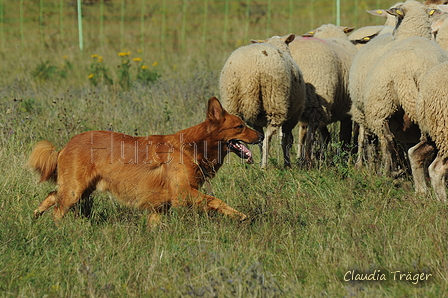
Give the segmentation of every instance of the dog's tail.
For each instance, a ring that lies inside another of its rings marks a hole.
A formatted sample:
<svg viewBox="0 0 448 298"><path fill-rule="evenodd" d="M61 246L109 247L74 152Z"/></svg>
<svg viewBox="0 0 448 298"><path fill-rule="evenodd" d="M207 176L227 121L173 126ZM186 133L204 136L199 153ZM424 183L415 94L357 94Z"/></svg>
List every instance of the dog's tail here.
<svg viewBox="0 0 448 298"><path fill-rule="evenodd" d="M56 182L57 176L57 169L58 153L56 149L50 142L44 140L39 142L35 145L28 161L28 166L33 169L41 175L40 182L43 182L48 180L51 182Z"/></svg>

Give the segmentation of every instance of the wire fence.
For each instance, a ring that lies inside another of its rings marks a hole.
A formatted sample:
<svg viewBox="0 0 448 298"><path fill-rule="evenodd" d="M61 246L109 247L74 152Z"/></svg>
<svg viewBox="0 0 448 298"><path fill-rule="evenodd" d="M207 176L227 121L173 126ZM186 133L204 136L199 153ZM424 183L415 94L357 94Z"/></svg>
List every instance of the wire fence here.
<svg viewBox="0 0 448 298"><path fill-rule="evenodd" d="M70 1L56 0L12 1L0 0L0 39L2 51L13 50L19 46L23 49L33 46L56 47L102 48L112 46L120 50L137 45L143 49L157 44L157 49L186 51L200 47L206 49L208 44L237 47L252 38L265 38L275 35L283 35L291 32L300 34L325 23L332 23L357 27L382 23L383 19L372 17L366 13L365 9L386 8L394 4L389 1L372 0L368 1L354 0L301 1L287 0L172 0L74 0Z"/></svg>

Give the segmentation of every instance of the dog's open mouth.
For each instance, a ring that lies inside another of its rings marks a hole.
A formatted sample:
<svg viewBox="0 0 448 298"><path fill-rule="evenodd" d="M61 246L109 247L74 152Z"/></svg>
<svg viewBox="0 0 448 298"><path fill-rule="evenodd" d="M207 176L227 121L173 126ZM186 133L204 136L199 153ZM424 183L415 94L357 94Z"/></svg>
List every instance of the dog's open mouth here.
<svg viewBox="0 0 448 298"><path fill-rule="evenodd" d="M246 160L247 163L253 163L253 159L251 151L244 145L239 141L233 139L228 142L228 148L233 152L242 158Z"/></svg>

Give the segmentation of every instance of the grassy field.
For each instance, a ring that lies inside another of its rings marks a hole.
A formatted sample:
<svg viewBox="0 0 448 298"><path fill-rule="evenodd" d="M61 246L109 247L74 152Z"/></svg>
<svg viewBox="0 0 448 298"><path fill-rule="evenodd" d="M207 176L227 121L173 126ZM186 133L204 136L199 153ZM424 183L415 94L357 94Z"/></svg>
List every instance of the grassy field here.
<svg viewBox="0 0 448 298"><path fill-rule="evenodd" d="M233 156L212 181L212 190L217 197L250 216L250 220L240 223L219 215L201 213L193 209L173 209L164 218L161 227L148 230L145 212L121 206L104 194L94 193L94 205L92 218L81 218L77 209L69 213L60 226L55 226L49 213L35 221L32 212L55 186L45 183L37 185L37 177L24 166L34 143L45 138L60 148L75 134L92 129L112 130L133 135L168 134L204 121L207 98L218 95L219 72L231 51L214 46L206 54L200 50L182 53L169 50L162 61L153 51L138 51L138 46L119 56L120 49L91 48L82 54L75 48L59 47L43 48L37 45L25 50L1 52L2 64L0 82L0 205L3 212L0 218L0 297L322 297L443 297L448 295L448 208L433 196L419 197L415 196L409 177L394 180L377 175L373 169L355 169L352 161L356 156L339 154L338 145L334 144L327 150L316 168L308 170L295 166L287 171L281 167L279 141L276 137L269 168L262 171L258 165L243 165ZM158 79L135 79L142 64L158 75ZM377 280L353 281L361 275ZM254 158L259 161L258 147L253 146ZM89 76L93 73L98 79L96 86ZM108 83L100 67L104 70L113 83ZM218 28L209 27L212 32L220 32Z"/></svg>

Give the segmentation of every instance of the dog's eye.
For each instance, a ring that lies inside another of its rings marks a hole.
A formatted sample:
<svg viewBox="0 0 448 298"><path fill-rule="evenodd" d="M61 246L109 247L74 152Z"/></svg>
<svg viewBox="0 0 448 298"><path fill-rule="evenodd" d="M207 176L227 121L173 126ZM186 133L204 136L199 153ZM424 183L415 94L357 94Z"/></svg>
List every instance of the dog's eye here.
<svg viewBox="0 0 448 298"><path fill-rule="evenodd" d="M237 126L236 125L235 129L243 129L245 126L242 124L241 124Z"/></svg>

